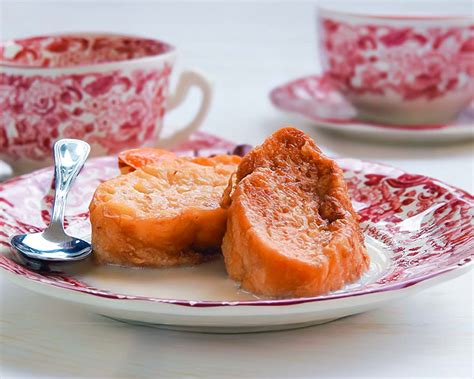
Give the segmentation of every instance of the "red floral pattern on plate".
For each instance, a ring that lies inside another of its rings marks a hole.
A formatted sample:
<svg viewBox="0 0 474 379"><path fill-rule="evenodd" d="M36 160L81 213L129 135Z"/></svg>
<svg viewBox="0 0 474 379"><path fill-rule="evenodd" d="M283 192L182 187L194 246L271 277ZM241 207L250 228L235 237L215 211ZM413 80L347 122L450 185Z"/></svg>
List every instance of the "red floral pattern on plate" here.
<svg viewBox="0 0 474 379"><path fill-rule="evenodd" d="M471 105L458 115L457 119L448 124L428 125L417 125L416 129L411 126L384 124L366 121L361 121L356 118L357 112L355 108L343 97L341 93L334 85L328 74L310 76L297 79L277 87L271 91L269 95L272 102L276 107L286 111L300 113L318 122L328 123L342 126L356 123L395 130L402 130L409 131L416 134L421 130L428 130L441 129L450 127L468 125L470 129L474 123L474 101Z"/></svg>
<svg viewBox="0 0 474 379"><path fill-rule="evenodd" d="M130 71L115 70L101 73L65 74L56 76L32 75L31 76L0 73L0 152L13 159L26 158L33 160L43 160L50 157L53 144L58 138L79 138L99 147L109 155L133 146L142 146L156 141L165 111L165 100L168 92L169 78L172 68L170 64L165 63L161 68L137 69Z"/></svg>
<svg viewBox="0 0 474 379"><path fill-rule="evenodd" d="M340 90L347 93L360 94L369 93L379 95L383 95L390 91L397 93L405 100L421 98L432 99L442 96L451 91L474 91L474 27L449 27L419 26L415 27L403 26L352 24L324 17L321 22L323 48L326 54L326 62L328 73Z"/></svg>
<svg viewBox="0 0 474 379"><path fill-rule="evenodd" d="M353 159L338 159L338 163L343 168L351 196L362 219L362 226L367 236L376 240L390 252L391 264L383 276L370 283L350 286L346 289L320 297L282 300L262 300L238 302L192 301L172 299L162 299L118 294L102 289L92 287L71 277L55 273L39 273L28 270L12 260L9 251L9 237L15 234L43 230L48 219L45 204L49 210L52 169L46 169L11 180L0 185L0 252L0 268L28 279L69 290L114 299L156 301L188 306L262 305L286 305L312 301L319 301L393 290L407 287L470 263L474 246L474 223L473 219L474 197L463 191L425 176L409 174L395 168ZM116 157L90 159L70 195L66 217L69 233L81 236L88 235L90 228L87 209L88 204L97 185L104 180L118 174ZM220 153L231 150L235 144L202 133L193 136L192 140L176 149L181 154Z"/></svg>
<svg viewBox="0 0 474 379"><path fill-rule="evenodd" d="M160 41L136 37L129 37L114 35L66 35L35 37L6 42L0 46L0 62L16 66L39 67L68 67L101 63L107 63L158 55L165 53L172 50L171 46Z"/></svg>

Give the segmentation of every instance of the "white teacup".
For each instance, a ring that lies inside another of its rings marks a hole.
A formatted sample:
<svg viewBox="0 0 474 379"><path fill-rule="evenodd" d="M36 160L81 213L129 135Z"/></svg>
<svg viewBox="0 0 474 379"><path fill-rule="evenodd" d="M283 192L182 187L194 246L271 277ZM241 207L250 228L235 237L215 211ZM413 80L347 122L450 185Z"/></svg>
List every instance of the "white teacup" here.
<svg viewBox="0 0 474 379"><path fill-rule="evenodd" d="M208 80L196 71L184 71L181 75L174 93L169 95L169 82L176 54L176 48L159 40L113 34L79 33L36 37L4 42L0 48L0 157L13 167L15 175L52 164L52 147L55 141L62 138L80 138L92 146L92 156L115 154L124 149L146 146L170 146L185 139L200 126L209 109L213 89ZM198 87L202 92L202 103L195 117L188 125L165 140L160 138L165 112L179 106L192 86Z"/></svg>

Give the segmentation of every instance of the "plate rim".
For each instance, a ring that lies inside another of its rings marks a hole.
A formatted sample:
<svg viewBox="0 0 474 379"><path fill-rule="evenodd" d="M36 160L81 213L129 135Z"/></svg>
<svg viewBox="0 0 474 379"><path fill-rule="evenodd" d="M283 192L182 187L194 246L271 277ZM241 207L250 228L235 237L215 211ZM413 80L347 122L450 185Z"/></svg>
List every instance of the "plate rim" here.
<svg viewBox="0 0 474 379"><path fill-rule="evenodd" d="M242 307L242 306L259 307L291 306L309 303L318 303L342 300L350 298L361 298L365 296L395 292L418 286L425 282L436 278L440 278L454 271L461 271L456 277L464 274L470 271L474 267L472 259L468 259L435 272L417 278L411 279L385 287L366 290L361 290L347 294L342 293L338 294L309 297L281 299L237 300L233 301L168 299L143 296L118 294L92 287L72 287L56 282L51 282L44 280L37 280L17 273L5 267L2 263L0 258L0 268L11 276L21 279L17 281L10 278L10 281L18 283L19 281L24 280L49 288L52 287L68 292L70 291L87 296L115 301L127 301L165 304L196 308Z"/></svg>
<svg viewBox="0 0 474 379"><path fill-rule="evenodd" d="M4 260L13 261L14 264L24 268L20 264L3 253L0 257L0 268L10 273L31 281L47 285L98 297L114 300L123 300L144 301L171 304L188 307L214 307L237 306L286 306L314 302L328 301L374 294L395 291L414 286L433 278L441 276L450 272L464 267L470 270L473 265L472 255L448 266L431 273L416 277L379 288L363 289L349 293L336 293L319 296L298 298L278 299L240 300L231 301L219 300L193 300L160 298L136 295L128 295L118 294L110 291L87 286L83 287L77 287L71 284L63 284L59 282L54 282L47 278L39 279L31 278L27 275L16 272L13 268L3 264ZM407 172L399 168L387 164L351 158L337 158L337 161L344 162L349 165L357 163L364 165L371 165L381 168L386 172L402 174ZM455 194L456 198L474 206L474 196L466 191L429 176L419 175L432 181L437 182ZM16 181L41 174L52 170L52 166L14 178L2 183L0 187L14 185ZM88 161L112 160L112 156L93 158Z"/></svg>

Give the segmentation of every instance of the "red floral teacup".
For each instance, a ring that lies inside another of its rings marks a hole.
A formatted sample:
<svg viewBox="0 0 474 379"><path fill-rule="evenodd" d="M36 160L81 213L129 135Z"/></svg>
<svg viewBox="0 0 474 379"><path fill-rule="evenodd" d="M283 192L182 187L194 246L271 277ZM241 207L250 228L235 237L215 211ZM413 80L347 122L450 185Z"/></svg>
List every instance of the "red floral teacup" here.
<svg viewBox="0 0 474 379"><path fill-rule="evenodd" d="M85 140L92 146L92 155L114 154L126 148L155 145L168 146L185 139L200 126L208 110L212 92L211 85L202 75L194 71L186 71L181 74L175 94L169 95L169 81L176 53L174 46L157 40L120 35L88 33L84 34L68 34L29 38L5 42L0 47L0 158L9 163L17 174L51 164L52 146L57 139L70 137ZM192 122L167 139L159 138L165 112L181 104L192 85L198 87L203 93L201 106Z"/></svg>
<svg viewBox="0 0 474 379"><path fill-rule="evenodd" d="M327 7L320 8L318 12L318 22L322 63L335 85L357 109L361 118L389 124L419 125L444 123L454 118L474 98L474 27L471 19L467 16L451 15L449 11L450 2L446 2L443 9L436 8L441 15L427 16L425 9L418 13L412 4L404 4L408 9L391 14L385 8L385 14L365 13L367 9L357 2L358 8L365 11L340 10Z"/></svg>

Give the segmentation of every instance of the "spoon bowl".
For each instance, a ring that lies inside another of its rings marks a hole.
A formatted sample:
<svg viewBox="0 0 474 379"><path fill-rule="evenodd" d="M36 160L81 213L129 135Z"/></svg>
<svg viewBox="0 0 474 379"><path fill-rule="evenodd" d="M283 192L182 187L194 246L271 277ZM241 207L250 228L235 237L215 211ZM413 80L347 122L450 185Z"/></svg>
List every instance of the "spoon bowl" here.
<svg viewBox="0 0 474 379"><path fill-rule="evenodd" d="M40 232L40 233L17 235L11 239L11 245L22 254L26 255L30 258L35 259L51 261L71 261L82 260L91 254L92 250L91 245L87 242L81 239L68 236L59 241L54 241L45 236L45 232Z"/></svg>

